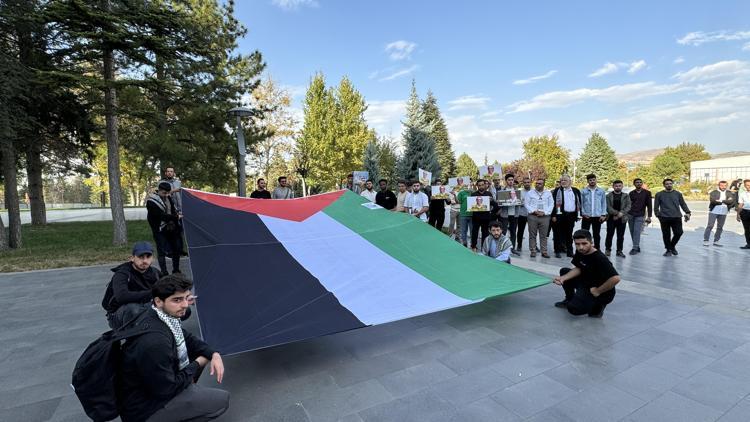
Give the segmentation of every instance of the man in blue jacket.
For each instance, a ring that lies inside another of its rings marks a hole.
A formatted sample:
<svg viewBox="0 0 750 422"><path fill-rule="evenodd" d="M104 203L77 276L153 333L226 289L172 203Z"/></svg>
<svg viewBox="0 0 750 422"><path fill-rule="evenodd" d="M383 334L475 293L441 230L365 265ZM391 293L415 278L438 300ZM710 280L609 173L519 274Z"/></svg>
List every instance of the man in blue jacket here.
<svg viewBox="0 0 750 422"><path fill-rule="evenodd" d="M587 182L587 186L581 190L581 211L582 221L581 228L584 230L590 230L594 241L595 248L600 250L600 244L601 238L600 234L602 224L607 218L606 192L601 188L597 186L597 178L595 174L590 174L586 176Z"/></svg>

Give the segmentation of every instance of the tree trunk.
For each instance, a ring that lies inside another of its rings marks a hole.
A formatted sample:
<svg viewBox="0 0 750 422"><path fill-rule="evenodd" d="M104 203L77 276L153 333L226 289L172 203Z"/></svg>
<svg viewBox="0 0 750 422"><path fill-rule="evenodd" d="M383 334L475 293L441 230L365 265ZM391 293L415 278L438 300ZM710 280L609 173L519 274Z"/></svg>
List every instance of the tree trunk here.
<svg viewBox="0 0 750 422"><path fill-rule="evenodd" d="M105 102L104 107L106 124L105 137L107 142L108 174L110 205L113 223L113 245L118 246L123 246L127 244L127 231L123 205L120 164L117 113L116 109L117 105L116 90L113 84L115 79L114 60L114 52L106 47L103 52L103 74L105 85ZM103 0L107 10L111 10L109 0Z"/></svg>
<svg viewBox="0 0 750 422"><path fill-rule="evenodd" d="M44 197L41 156L41 144L38 142L33 142L27 150L27 165L28 191L30 204L31 222L32 225L46 225L46 206Z"/></svg>
<svg viewBox="0 0 750 422"><path fill-rule="evenodd" d="M10 140L0 141L0 156L2 156L2 169L4 181L5 199L5 204L8 211L8 223L9 233L7 241L8 247L14 249L21 248L22 244L20 208L17 184L17 178L15 150Z"/></svg>

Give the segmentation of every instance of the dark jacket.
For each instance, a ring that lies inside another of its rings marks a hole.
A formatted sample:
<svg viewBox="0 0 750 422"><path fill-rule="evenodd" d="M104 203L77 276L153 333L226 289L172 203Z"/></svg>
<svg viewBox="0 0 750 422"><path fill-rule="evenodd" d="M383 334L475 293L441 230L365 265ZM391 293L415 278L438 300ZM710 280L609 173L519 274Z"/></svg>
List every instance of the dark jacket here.
<svg viewBox="0 0 750 422"><path fill-rule="evenodd" d="M640 192L634 189L628 193L631 201L631 207L629 214L634 217L645 217L651 218L653 210L652 198L651 191L642 188Z"/></svg>
<svg viewBox="0 0 750 422"><path fill-rule="evenodd" d="M153 232L164 231L173 231L168 228L173 227L175 232L179 230L178 217L178 213L173 200L171 197L167 197L171 212L167 213L165 205L161 198L158 194L153 193L148 196L146 204L147 212L147 220Z"/></svg>
<svg viewBox="0 0 750 422"><path fill-rule="evenodd" d="M180 370L175 339L168 326L161 320L153 309L149 309L138 324L144 324L156 332L147 333L125 342L122 349L121 372L120 382L121 392L119 403L122 422L137 421L144 421L197 379L199 365L195 360L199 355L210 359L214 351L206 343L184 330L183 331L190 361L189 365Z"/></svg>
<svg viewBox="0 0 750 422"><path fill-rule="evenodd" d="M710 201L709 206L709 210L713 210L717 205L725 204L730 211L733 208L736 202L736 198L734 193L728 190L725 190L726 198L724 201L720 201L720 197L721 193L718 189L710 192L709 199Z"/></svg>
<svg viewBox="0 0 750 422"><path fill-rule="evenodd" d="M623 213L623 217L620 218L623 222L628 220L629 216L629 212L631 208L631 200L629 194L621 191L621 208L619 211L615 209L613 205L614 201L614 191L607 193L606 197L607 211L610 219L616 216L619 212Z"/></svg>
<svg viewBox="0 0 750 422"><path fill-rule="evenodd" d="M654 212L658 218L681 218L682 216L680 209L689 215L691 212L688 207L681 192L674 189L670 191L664 190L657 193L654 200Z"/></svg>
<svg viewBox="0 0 750 422"><path fill-rule="evenodd" d="M153 267L149 267L143 274L134 268L131 262L126 262L110 270L115 273L112 277L111 281L107 287L102 305L108 313L115 312L120 306L130 303L148 303L152 298L151 288L159 278L159 271Z"/></svg>
<svg viewBox="0 0 750 422"><path fill-rule="evenodd" d="M557 187L551 191L552 199L555 204L553 208L552 215L553 217L563 212L564 212L564 199L565 195L562 192L562 203L558 207L557 198L557 194L563 187ZM581 209L581 193L579 189L575 187L571 187L576 201L576 209L575 213L578 215Z"/></svg>

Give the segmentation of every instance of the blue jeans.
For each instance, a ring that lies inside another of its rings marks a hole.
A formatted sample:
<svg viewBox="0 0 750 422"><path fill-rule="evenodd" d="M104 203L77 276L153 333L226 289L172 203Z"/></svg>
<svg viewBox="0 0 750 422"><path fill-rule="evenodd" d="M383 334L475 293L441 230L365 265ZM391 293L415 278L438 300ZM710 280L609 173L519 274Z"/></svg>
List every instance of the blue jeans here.
<svg viewBox="0 0 750 422"><path fill-rule="evenodd" d="M466 246L472 229L472 216L459 216L459 233L460 239L463 245ZM469 236L466 235L468 230Z"/></svg>
<svg viewBox="0 0 750 422"><path fill-rule="evenodd" d="M640 239L645 218L644 216L640 216L636 217L631 215L629 219L629 228L631 236L632 242L632 248L638 250L640 243Z"/></svg>

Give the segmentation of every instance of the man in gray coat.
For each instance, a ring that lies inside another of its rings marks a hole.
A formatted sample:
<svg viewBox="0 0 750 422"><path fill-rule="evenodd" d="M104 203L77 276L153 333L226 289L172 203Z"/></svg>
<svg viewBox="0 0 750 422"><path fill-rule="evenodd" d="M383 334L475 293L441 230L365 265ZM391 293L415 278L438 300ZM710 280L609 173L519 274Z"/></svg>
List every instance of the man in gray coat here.
<svg viewBox="0 0 750 422"><path fill-rule="evenodd" d="M615 180L612 185L614 190L606 195L606 203L608 216L607 223L607 231L605 243L605 255L610 257L611 253L612 242L615 232L617 235L617 242L616 257L626 258L623 250L625 233L629 212L631 208L631 203L630 196L622 192L623 184L622 180Z"/></svg>
<svg viewBox="0 0 750 422"><path fill-rule="evenodd" d="M681 209L685 213L684 218L686 223L690 219L691 213L683 197L682 193L673 188L673 180L668 178L663 181L664 190L655 194L654 207L654 212L659 220L663 238L663 242L666 250L663 255L665 257L678 255L676 245L683 233L682 224L682 214Z"/></svg>

